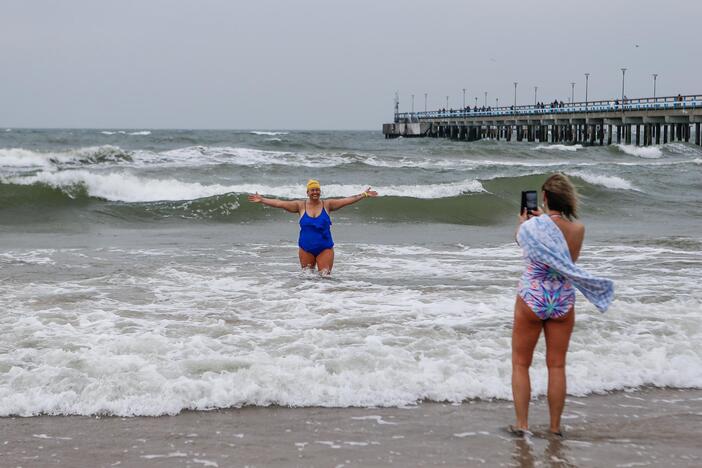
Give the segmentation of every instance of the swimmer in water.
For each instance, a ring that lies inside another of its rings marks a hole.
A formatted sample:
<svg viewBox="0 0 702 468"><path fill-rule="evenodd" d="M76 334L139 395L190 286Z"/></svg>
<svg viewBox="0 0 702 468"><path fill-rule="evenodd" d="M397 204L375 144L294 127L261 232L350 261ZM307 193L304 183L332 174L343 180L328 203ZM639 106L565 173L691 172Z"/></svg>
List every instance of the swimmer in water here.
<svg viewBox="0 0 702 468"><path fill-rule="evenodd" d="M283 209L299 215L300 233L298 244L300 265L304 269L312 269L316 266L321 275L329 275L333 267L334 257L333 242L331 234L331 221L329 213L335 211L369 197L375 197L379 194L369 188L359 194L343 198L321 200L321 184L316 180L309 180L307 184L307 200L280 200L272 198L265 198L256 193L248 196L249 201Z"/></svg>

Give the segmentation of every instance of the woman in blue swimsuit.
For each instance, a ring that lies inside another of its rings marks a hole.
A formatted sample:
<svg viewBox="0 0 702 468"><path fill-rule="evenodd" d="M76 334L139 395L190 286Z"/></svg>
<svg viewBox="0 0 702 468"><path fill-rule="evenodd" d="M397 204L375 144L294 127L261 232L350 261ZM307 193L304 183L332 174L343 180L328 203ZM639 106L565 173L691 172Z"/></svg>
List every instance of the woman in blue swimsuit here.
<svg viewBox="0 0 702 468"><path fill-rule="evenodd" d="M324 200L321 199L321 186L317 180L310 180L307 184L307 200L294 200L288 201L262 197L257 193L248 196L249 201L283 209L287 211L299 214L300 234L298 243L299 247L299 258L302 269L316 267L321 274L330 274L333 267L334 257L333 242L331 234L331 220L328 212L337 210L368 197L377 197L377 192L369 189L359 194L344 198Z"/></svg>

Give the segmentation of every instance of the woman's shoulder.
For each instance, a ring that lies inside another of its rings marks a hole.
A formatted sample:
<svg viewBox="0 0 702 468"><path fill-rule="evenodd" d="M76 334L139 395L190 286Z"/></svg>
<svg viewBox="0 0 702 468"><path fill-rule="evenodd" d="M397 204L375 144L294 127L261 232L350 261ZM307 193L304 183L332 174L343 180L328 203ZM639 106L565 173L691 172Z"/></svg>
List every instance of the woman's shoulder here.
<svg viewBox="0 0 702 468"><path fill-rule="evenodd" d="M584 233L585 229L585 225L581 222L576 220L573 220L572 223L573 228L576 232L583 233Z"/></svg>
<svg viewBox="0 0 702 468"><path fill-rule="evenodd" d="M570 236L576 240L582 241L584 237L585 231L585 226L582 222L575 220L563 224L567 224L566 228Z"/></svg>

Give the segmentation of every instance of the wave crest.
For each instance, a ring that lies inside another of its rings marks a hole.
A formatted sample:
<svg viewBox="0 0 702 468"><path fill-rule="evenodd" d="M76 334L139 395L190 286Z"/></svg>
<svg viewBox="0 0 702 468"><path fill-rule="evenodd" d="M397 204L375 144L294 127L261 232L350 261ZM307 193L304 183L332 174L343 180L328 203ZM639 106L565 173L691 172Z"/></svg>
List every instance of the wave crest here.
<svg viewBox="0 0 702 468"><path fill-rule="evenodd" d="M97 146L81 148L62 152L41 152L18 148L8 148L0 149L0 168L22 169L37 168L49 168L65 166L74 166L86 164L117 163L133 160L133 154L118 147L110 145Z"/></svg>
<svg viewBox="0 0 702 468"><path fill-rule="evenodd" d="M654 159L662 157L663 154L660 148L655 146L641 147L633 145L616 144L615 147L619 149L622 152L629 155L649 159Z"/></svg>

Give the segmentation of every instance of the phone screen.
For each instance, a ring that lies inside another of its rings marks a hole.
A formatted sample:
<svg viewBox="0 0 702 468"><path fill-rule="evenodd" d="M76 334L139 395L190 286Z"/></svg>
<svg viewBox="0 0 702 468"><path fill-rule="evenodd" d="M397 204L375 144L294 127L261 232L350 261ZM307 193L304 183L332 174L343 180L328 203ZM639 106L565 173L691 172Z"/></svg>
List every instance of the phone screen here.
<svg viewBox="0 0 702 468"><path fill-rule="evenodd" d="M530 213L538 208L537 195L536 191L531 190L529 191L522 191L521 209L523 212L526 208L527 213Z"/></svg>
<svg viewBox="0 0 702 468"><path fill-rule="evenodd" d="M527 191L526 194L526 207L528 211L532 211L536 209L537 209L537 193L534 191Z"/></svg>

